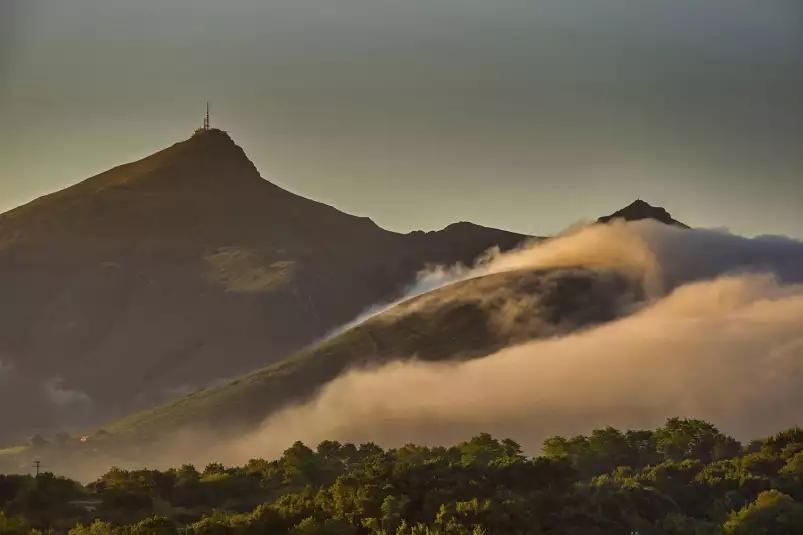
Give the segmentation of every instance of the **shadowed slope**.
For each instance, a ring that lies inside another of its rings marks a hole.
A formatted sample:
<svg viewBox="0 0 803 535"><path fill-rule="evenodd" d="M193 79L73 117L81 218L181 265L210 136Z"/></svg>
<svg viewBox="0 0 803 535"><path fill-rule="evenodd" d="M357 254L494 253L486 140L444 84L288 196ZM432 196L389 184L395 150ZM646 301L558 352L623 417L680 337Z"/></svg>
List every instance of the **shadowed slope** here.
<svg viewBox="0 0 803 535"><path fill-rule="evenodd" d="M269 364L304 346L352 318L370 304L395 298L426 263L468 262L493 245L511 249L525 236L466 224L436 232L403 235L381 229L369 219L346 214L326 205L299 197L262 179L253 164L226 133L215 130L199 134L142 160L123 165L0 216L0 368L10 380L0 394L1 441L17 433L88 425ZM25 410L9 410L15 404Z"/></svg>
<svg viewBox="0 0 803 535"><path fill-rule="evenodd" d="M288 359L230 382L194 393L103 426L104 431L135 442L167 438L180 427L204 429L211 425L217 432L240 431L257 425L269 412L292 402L304 399L340 374L352 368L379 365L392 360L414 358L429 361L454 361L485 356L513 343L561 334L613 319L624 306L639 298L635 289L617 273L575 269L543 271L519 271L491 275L455 283L406 301L323 343L305 350Z"/></svg>

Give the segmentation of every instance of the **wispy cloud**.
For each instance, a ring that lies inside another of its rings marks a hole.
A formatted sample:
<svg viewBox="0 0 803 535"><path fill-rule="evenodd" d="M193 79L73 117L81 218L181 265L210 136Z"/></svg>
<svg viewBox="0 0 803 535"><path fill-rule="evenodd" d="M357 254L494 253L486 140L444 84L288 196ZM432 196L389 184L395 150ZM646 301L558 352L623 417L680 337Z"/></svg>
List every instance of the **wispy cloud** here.
<svg viewBox="0 0 803 535"><path fill-rule="evenodd" d="M83 405L91 403L91 399L88 394L80 390L65 388L61 386L63 382L62 378L56 377L45 381L43 385L44 390L49 400L54 404L60 407L71 407L77 405Z"/></svg>

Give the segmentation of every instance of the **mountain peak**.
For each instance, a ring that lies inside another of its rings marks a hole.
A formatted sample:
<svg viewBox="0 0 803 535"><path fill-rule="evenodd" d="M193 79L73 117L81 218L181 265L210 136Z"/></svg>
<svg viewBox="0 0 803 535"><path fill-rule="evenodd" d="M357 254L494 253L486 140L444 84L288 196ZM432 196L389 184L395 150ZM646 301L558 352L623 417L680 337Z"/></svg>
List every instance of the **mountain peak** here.
<svg viewBox="0 0 803 535"><path fill-rule="evenodd" d="M244 187L257 184L270 184L261 178L257 169L243 149L232 138L226 131L212 128L207 130L198 130L192 136L165 149L138 161L126 164L112 171L125 169L128 181L135 177L159 182L161 187L191 188L198 194L197 188L205 188L215 190L220 187L229 188L236 184Z"/></svg>
<svg viewBox="0 0 803 535"><path fill-rule="evenodd" d="M219 129L197 130L191 137L173 146L187 152L192 158L202 158L211 156L215 158L226 158L249 159L244 151L232 138L227 132Z"/></svg>
<svg viewBox="0 0 803 535"><path fill-rule="evenodd" d="M207 130L198 130L189 138L190 140L208 142L234 144L233 140L227 132L223 130L215 128L211 128Z"/></svg>
<svg viewBox="0 0 803 535"><path fill-rule="evenodd" d="M0 440L33 432L126 413L132 405L153 403L188 385L202 386L276 361L321 338L332 329L349 321L372 304L394 300L427 264L468 264L489 248L512 249L526 237L462 223L446 232L407 236L382 229L368 219L352 216L325 204L298 196L263 179L242 148L224 131L207 128L156 153L111 169L0 216L0 356L14 375L0 387L0 401L12 399L28 409L2 421ZM69 406L53 403L42 386L53 377L63 378L58 388L75 392L93 402Z"/></svg>
<svg viewBox="0 0 803 535"><path fill-rule="evenodd" d="M635 221L647 219L652 219L668 225L672 225L686 228L690 227L672 218L668 211L662 207L657 206L653 206L641 199L638 199L627 206L607 216L600 217L597 223L606 223L616 219L621 219L627 221Z"/></svg>

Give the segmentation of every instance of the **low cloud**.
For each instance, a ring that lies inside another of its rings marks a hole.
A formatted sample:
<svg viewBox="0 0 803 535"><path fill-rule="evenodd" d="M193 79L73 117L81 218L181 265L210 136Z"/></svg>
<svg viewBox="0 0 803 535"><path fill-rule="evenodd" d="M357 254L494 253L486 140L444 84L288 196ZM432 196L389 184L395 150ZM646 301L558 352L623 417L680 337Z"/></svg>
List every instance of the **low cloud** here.
<svg viewBox="0 0 803 535"><path fill-rule="evenodd" d="M328 384L313 400L270 415L257 432L226 444L216 455L237 462L255 454L275 456L295 439L314 444L320 440L373 441L390 446L408 442L449 443L485 430L520 440L529 453L537 453L545 436L586 432L597 426L653 427L672 415L705 418L743 439L775 432L782 427L803 424L799 409L803 400L803 285L803 243L775 237L744 238L719 230L682 230L646 222L585 227L545 243L492 258L470 270L458 270L452 280L523 269L581 266L599 270L614 270L640 282L646 300L632 313L608 324L564 336L513 346L488 357L460 364L435 364L406 361L371 370L353 371Z"/></svg>
<svg viewBox="0 0 803 535"><path fill-rule="evenodd" d="M742 440L770 434L789 426L802 425L803 375L803 243L776 237L742 238L720 230L683 230L647 222L574 228L558 238L508 254L492 254L475 267L441 269L438 284L499 273L554 268L592 270L600 281L627 281L618 287L624 296L636 288L613 321L536 341L515 344L486 357L460 363L423 363L410 359L371 369L353 370L326 384L312 400L269 414L258 429L244 436L221 438L214 429L177 431L154 456L127 465L168 466L183 462L240 464L254 457L274 458L297 439L313 445L325 439L355 442L372 441L389 448L407 443L450 444L484 431L518 440L529 454L537 454L545 437L583 433L602 426L653 428L672 416L704 418ZM442 306L430 293L393 310L384 320L393 321L407 309ZM490 321L505 325L508 308L489 306L495 315ZM508 290L481 286L474 299ZM514 295L510 301L523 310L533 304Z"/></svg>
<svg viewBox="0 0 803 535"><path fill-rule="evenodd" d="M783 236L761 236L749 238L731 234L725 229L682 229L647 220L635 222L615 221L606 225L576 224L552 239L529 241L515 251L501 253L498 248L489 249L475 261L474 265L432 266L421 271L399 299L371 306L350 322L332 331L325 338L331 338L365 321L432 290L460 281L492 274L527 269L573 268L578 267L602 270L615 270L637 281L647 296L657 298L685 283L709 279L726 274L766 272L774 273L784 282L803 282L803 243Z"/></svg>
<svg viewBox="0 0 803 535"><path fill-rule="evenodd" d="M49 400L54 404L60 407L65 408L73 407L77 405L85 405L91 403L91 398L83 391L61 387L63 380L62 378L52 378L44 383L43 388Z"/></svg>
<svg viewBox="0 0 803 535"><path fill-rule="evenodd" d="M467 266L461 263L449 266L439 265L431 265L418 272L414 281L406 287L399 298L387 302L371 305L349 322L334 329L324 336L324 340L330 339L370 319L374 318L399 305L434 290L456 282L481 276L488 273L487 266L501 255L499 247L491 247L477 258L472 266ZM535 239L524 242L518 250L530 247L540 242Z"/></svg>
<svg viewBox="0 0 803 535"><path fill-rule="evenodd" d="M803 397L803 330L803 286L782 286L771 276L749 275L687 285L632 316L581 333L509 348L485 358L460 364L395 363L376 370L354 371L332 382L311 402L269 416L259 431L225 448L225 456L241 460L259 451L272 456L297 439L313 444L324 439L376 442L390 446L408 442L449 443L483 431L519 439L530 453L537 453L545 436L586 432L597 426L654 427L671 415L710 419L724 430L744 439L775 432L783 427L803 423L799 410Z"/></svg>

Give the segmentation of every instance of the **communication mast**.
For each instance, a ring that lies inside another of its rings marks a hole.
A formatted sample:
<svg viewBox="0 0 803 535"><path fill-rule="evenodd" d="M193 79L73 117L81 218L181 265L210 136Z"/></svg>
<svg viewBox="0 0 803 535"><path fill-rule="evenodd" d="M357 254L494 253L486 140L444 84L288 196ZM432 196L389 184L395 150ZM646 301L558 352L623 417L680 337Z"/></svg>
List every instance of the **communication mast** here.
<svg viewBox="0 0 803 535"><path fill-rule="evenodd" d="M207 102L206 109L206 113L204 117L203 123L201 127L195 129L194 135L202 134L202 133L212 131L210 116L210 109L209 102Z"/></svg>

